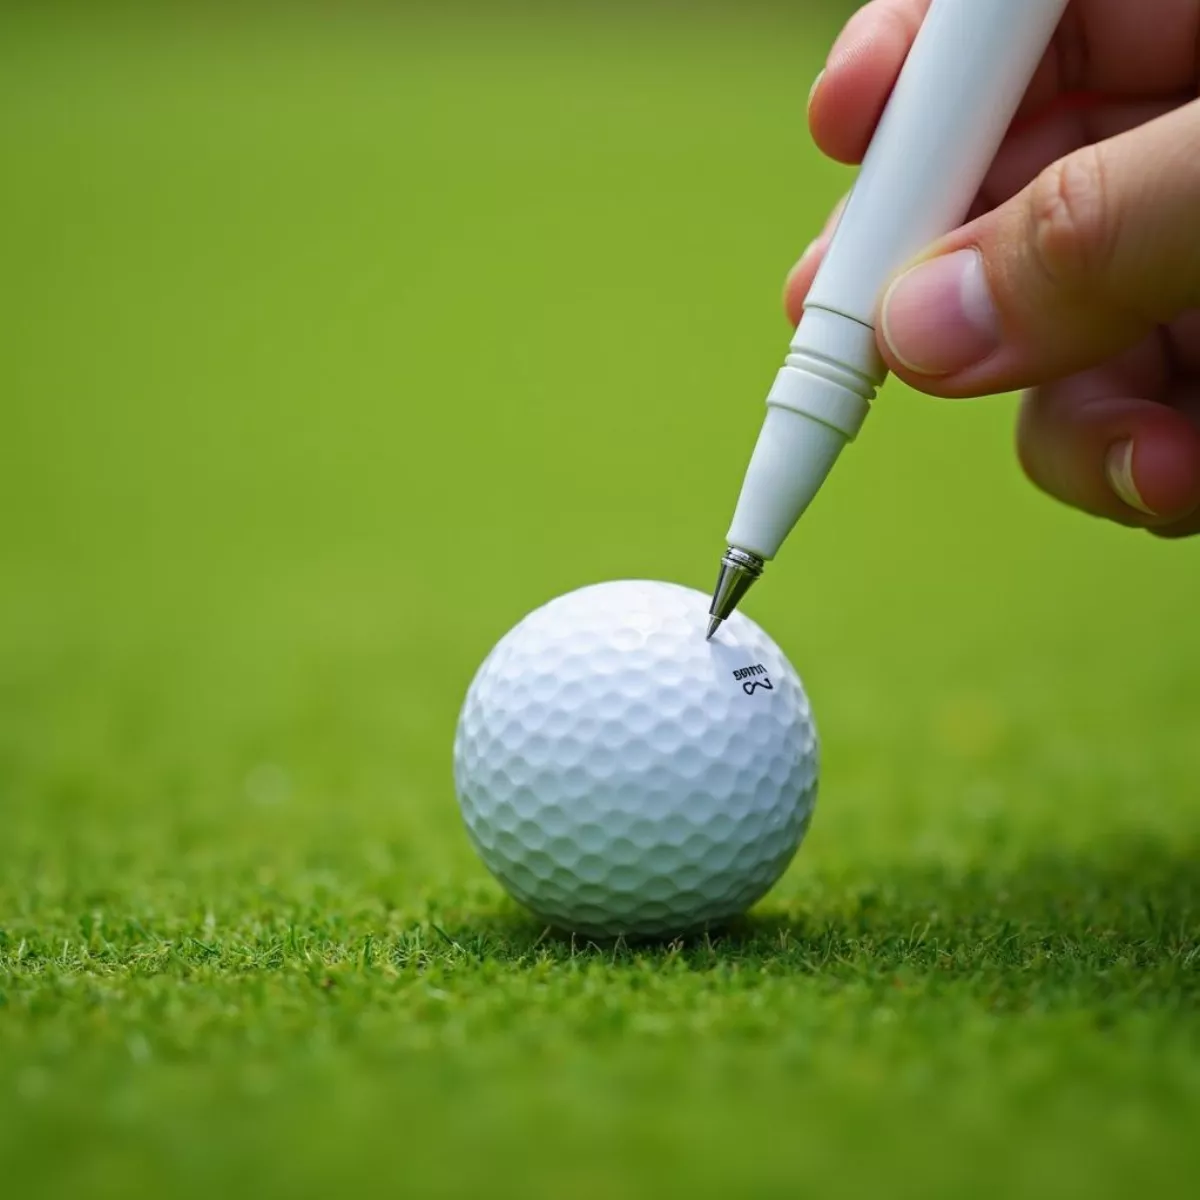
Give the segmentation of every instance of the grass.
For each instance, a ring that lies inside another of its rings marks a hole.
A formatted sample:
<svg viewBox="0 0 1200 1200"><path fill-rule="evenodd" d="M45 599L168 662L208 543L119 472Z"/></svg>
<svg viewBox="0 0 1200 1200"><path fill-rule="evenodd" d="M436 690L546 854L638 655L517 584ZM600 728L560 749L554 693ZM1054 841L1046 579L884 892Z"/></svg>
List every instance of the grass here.
<svg viewBox="0 0 1200 1200"><path fill-rule="evenodd" d="M1200 1161L1200 852L1196 551L1097 526L1032 494L1011 460L1011 401L936 405L893 387L750 606L805 675L824 741L822 793L810 838L780 887L739 927L690 944L598 946L546 936L489 882L461 832L448 769L454 717L472 672L503 630L547 597L597 579L642 574L707 587L766 390L787 338L776 299L783 272L849 178L817 157L802 134L803 98L832 32L831 19L764 9L736 20L716 9L682 27L631 14L590 20L514 13L509 22L163 20L10 15L0 42L0 262L0 808L0 1160L14 1195L63 1196L331 1194L1104 1196L1188 1194Z"/></svg>

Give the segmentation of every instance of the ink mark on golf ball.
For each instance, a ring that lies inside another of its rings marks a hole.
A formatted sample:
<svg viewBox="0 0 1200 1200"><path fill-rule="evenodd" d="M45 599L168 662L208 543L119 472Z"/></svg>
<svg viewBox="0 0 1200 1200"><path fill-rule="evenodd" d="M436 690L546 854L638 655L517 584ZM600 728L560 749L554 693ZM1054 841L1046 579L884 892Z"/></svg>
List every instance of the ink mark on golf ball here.
<svg viewBox="0 0 1200 1200"><path fill-rule="evenodd" d="M752 666L738 669L732 672L735 681L741 682L742 689L747 696L751 696L759 688L770 691L774 689L766 668L760 663Z"/></svg>

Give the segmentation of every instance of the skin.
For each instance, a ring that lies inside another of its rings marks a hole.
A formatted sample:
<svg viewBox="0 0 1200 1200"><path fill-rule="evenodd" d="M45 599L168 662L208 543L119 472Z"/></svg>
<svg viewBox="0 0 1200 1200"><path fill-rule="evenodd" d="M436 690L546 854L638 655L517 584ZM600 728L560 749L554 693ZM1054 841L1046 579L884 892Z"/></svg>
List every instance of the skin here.
<svg viewBox="0 0 1200 1200"><path fill-rule="evenodd" d="M895 374L929 395L957 398L1024 390L1017 434L1018 458L1035 484L1067 504L1112 521L1172 538L1200 533L1200 101L1200 0L1078 0L1070 6L966 225L928 249L886 294L879 315L880 349ZM931 0L875 0L854 15L835 44L810 97L811 132L822 151L842 163L859 163ZM952 320L933 320L938 304L916 305L911 268L925 266L964 250L940 275L947 278L966 262L982 262L981 286L991 298L986 337L971 335ZM788 317L796 323L836 222L837 213L789 275L784 295ZM914 361L905 345L919 345L926 365ZM912 330L924 314L925 330L916 342Z"/></svg>

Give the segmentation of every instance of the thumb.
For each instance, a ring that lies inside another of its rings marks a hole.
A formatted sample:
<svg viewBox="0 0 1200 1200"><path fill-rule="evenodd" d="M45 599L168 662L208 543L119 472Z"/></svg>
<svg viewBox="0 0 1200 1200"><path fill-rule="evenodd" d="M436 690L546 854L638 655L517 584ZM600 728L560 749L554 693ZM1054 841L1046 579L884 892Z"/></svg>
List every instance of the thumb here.
<svg viewBox="0 0 1200 1200"><path fill-rule="evenodd" d="M883 298L878 326L881 350L894 372L925 391L947 396L982 395L1036 386L1096 365L1141 340L1157 326L1200 304L1200 101L1110 140L1079 150L1048 168L1012 200L940 241L893 283Z"/></svg>

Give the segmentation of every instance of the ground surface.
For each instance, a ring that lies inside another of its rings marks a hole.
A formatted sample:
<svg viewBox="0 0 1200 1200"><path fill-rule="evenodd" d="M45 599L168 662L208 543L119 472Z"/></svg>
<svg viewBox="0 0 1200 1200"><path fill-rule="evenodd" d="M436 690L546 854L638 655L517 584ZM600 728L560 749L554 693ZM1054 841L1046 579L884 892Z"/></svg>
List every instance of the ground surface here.
<svg viewBox="0 0 1200 1200"><path fill-rule="evenodd" d="M484 876L460 828L448 771L453 722L471 673L498 636L537 602L594 579L646 574L706 587L785 335L777 299L782 274L847 180L806 147L802 102L832 30L766 14L751 21L463 26L230 27L201 19L181 34L135 22L11 24L0 38L0 316L0 1163L24 1195L354 1194L1099 1196L1188 1194L1200 1164L1200 738L1199 550L1102 528L1039 499L1019 478L1010 450L1011 404L935 405L893 388L748 610L779 639L807 681L824 739L823 790L812 834L788 876L744 927L693 945L598 948L544 937Z"/></svg>

